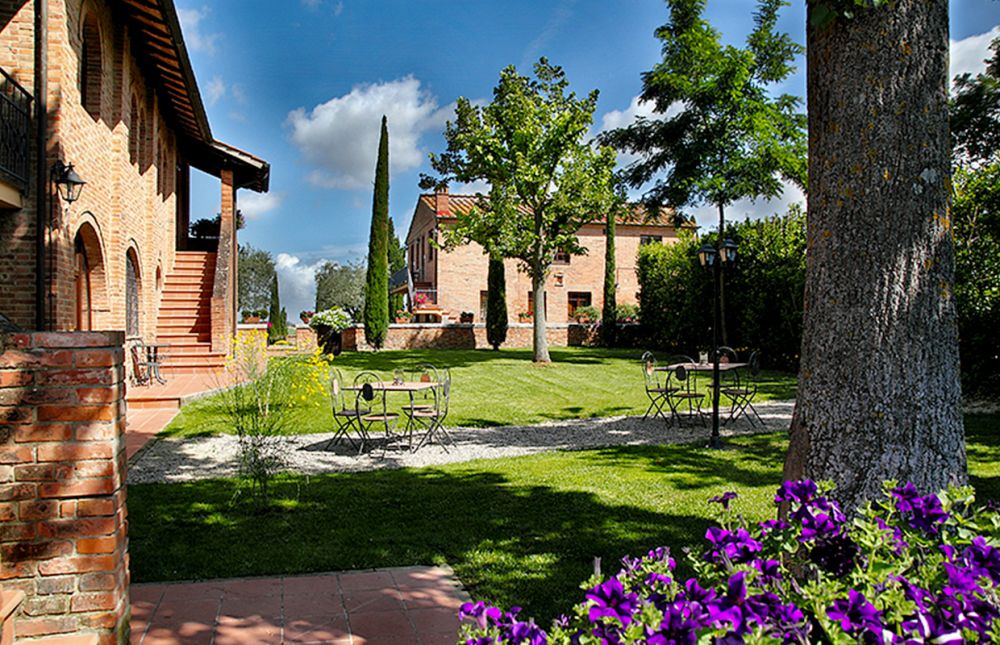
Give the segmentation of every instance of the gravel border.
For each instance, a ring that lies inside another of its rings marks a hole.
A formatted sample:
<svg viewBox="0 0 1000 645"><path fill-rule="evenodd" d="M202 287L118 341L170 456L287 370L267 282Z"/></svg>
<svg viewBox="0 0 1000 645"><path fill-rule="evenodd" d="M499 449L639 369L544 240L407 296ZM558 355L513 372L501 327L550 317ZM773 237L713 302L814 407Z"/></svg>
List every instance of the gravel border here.
<svg viewBox="0 0 1000 645"><path fill-rule="evenodd" d="M305 474L370 471L382 469L431 466L482 459L513 457L562 450L579 450L622 445L655 445L708 441L710 428L697 422L686 423L680 428L667 426L663 420L620 416L551 422L535 425L486 428L447 428L456 443L447 450L435 444L425 446L415 453L408 451L405 444L394 444L384 451L379 447L360 456L349 445L337 444L329 450L323 449L333 433L283 436L288 470ZM163 438L148 446L129 467L128 483L187 482L202 479L237 476L237 438L231 434L210 437L181 439ZM787 431L791 420L794 401L772 401L755 405L767 426L754 428L744 419L722 428L722 436L730 436L763 432Z"/></svg>

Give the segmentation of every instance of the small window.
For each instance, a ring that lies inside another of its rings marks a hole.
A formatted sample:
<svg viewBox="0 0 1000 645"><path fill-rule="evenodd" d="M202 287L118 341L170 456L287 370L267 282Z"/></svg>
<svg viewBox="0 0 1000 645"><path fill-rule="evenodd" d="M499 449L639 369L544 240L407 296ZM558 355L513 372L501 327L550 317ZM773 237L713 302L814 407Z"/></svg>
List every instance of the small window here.
<svg viewBox="0 0 1000 645"><path fill-rule="evenodd" d="M79 61L79 84L81 103L88 113L96 120L100 119L102 95L103 69L100 32L96 17L91 13L86 16L84 20L81 35L81 53Z"/></svg>
<svg viewBox="0 0 1000 645"><path fill-rule="evenodd" d="M131 107L129 121L129 156L131 164L139 164L139 148L141 133L140 117L137 98L133 95L131 101Z"/></svg>
<svg viewBox="0 0 1000 645"><path fill-rule="evenodd" d="M640 245L642 246L650 244L662 244L662 236L656 235L640 235Z"/></svg>
<svg viewBox="0 0 1000 645"><path fill-rule="evenodd" d="M479 314L480 320L485 321L487 316L488 291L480 291L480 301Z"/></svg>
<svg viewBox="0 0 1000 645"><path fill-rule="evenodd" d="M568 310L568 315L571 319L575 314L577 309L581 307L589 307L592 303L591 292L570 292L567 294Z"/></svg>
<svg viewBox="0 0 1000 645"><path fill-rule="evenodd" d="M570 264L571 258L570 253L563 251L556 251L554 258L554 264L563 264L567 265Z"/></svg>

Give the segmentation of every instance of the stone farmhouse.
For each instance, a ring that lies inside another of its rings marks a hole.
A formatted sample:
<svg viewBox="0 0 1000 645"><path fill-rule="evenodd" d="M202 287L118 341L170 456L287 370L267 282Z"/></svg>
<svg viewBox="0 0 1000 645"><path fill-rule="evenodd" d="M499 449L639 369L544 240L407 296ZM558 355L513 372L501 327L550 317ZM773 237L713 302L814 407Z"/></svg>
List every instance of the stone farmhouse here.
<svg viewBox="0 0 1000 645"><path fill-rule="evenodd" d="M415 314L430 321L442 318L456 322L462 312L472 312L476 323L485 323L488 259L480 245L471 243L450 251L438 250L433 243L442 228L455 223L459 215L468 213L477 203L476 195L451 194L445 189L419 197L405 242L407 249L410 299ZM588 250L587 255L557 255L547 284L546 299L546 322L556 324L572 322L576 308L587 306L602 308L605 254L604 221L596 216L593 222L584 226L578 233L581 245ZM621 221L616 227L617 303L637 304L639 288L636 263L639 247L644 244L670 244L676 241L678 233L671 212L665 210L653 221ZM517 261L508 259L505 263L508 321L517 323L520 314L533 312L531 277L518 270Z"/></svg>
<svg viewBox="0 0 1000 645"><path fill-rule="evenodd" d="M268 191L269 164L213 137L171 0L0 0L0 644L28 642L44 645L104 645L129 643L129 621L143 621L142 607L130 607L126 490L126 379L135 366L126 356L126 343L167 343L163 373L204 373L222 364L236 329L237 190ZM188 180L193 167L220 179L220 215L192 236Z"/></svg>

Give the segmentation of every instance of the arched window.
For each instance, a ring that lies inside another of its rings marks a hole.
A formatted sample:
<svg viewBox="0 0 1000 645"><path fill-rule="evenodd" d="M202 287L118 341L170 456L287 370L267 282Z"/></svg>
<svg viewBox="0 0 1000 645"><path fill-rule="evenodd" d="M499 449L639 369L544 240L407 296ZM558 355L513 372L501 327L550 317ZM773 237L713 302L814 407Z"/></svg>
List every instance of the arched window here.
<svg viewBox="0 0 1000 645"><path fill-rule="evenodd" d="M139 155L141 132L140 115L138 105L138 100L134 94L131 99L129 127L129 158L131 164L139 164Z"/></svg>
<svg viewBox="0 0 1000 645"><path fill-rule="evenodd" d="M74 238L75 329L85 331L97 328L106 323L101 316L106 310L106 285L101 241L95 228L86 221L79 228Z"/></svg>
<svg viewBox="0 0 1000 645"><path fill-rule="evenodd" d="M140 112L138 133L139 131L139 139L137 149L137 158L140 172L144 172L148 164L149 140L149 124L145 110L141 108Z"/></svg>
<svg viewBox="0 0 1000 645"><path fill-rule="evenodd" d="M134 250L130 249L126 255L126 337L134 337L140 335L140 280L138 270L138 262Z"/></svg>
<svg viewBox="0 0 1000 645"><path fill-rule="evenodd" d="M96 17L92 13L88 13L84 20L81 33L82 39L79 67L79 77L81 104L95 120L100 119L101 113L103 70L101 40L100 32Z"/></svg>

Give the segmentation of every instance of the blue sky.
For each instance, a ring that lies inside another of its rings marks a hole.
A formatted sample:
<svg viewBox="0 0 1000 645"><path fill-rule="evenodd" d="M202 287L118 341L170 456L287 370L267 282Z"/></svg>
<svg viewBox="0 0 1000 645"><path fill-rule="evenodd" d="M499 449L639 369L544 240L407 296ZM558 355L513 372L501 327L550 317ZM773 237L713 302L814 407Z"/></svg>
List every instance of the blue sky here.
<svg viewBox="0 0 1000 645"><path fill-rule="evenodd" d="M488 100L502 67L512 63L525 72L540 55L565 68L572 87L579 93L600 89L594 130L626 124L645 109L634 100L641 89L640 74L659 60L659 43L651 34L667 17L663 0L425 0L178 0L177 5L193 65L215 137L260 156L272 163L271 192L264 197L240 190L239 205L249 219L240 241L268 250L277 258L283 303L294 321L298 311L313 306L312 275L320 262L362 259L366 251L378 130L381 114L388 114L391 146L390 212L402 240L419 194L418 173L429 170L426 153L444 148L441 133L457 96ZM951 0L952 71L974 71L984 57L991 36L1000 33L1000 0ZM728 42L741 43L752 24L753 0L709 0L707 16ZM191 218L215 216L219 201L218 180L194 174ZM802 196L790 190L777 203L736 203L730 217L761 216L780 210ZM804 0L796 0L783 11L780 27L804 43ZM805 76L801 70L777 90L804 96ZM692 210L702 224L710 224L711 208Z"/></svg>

